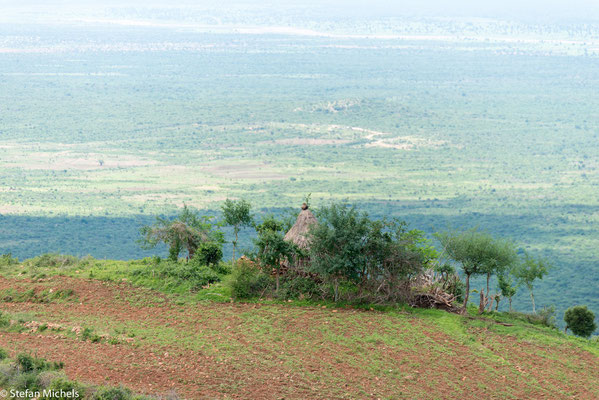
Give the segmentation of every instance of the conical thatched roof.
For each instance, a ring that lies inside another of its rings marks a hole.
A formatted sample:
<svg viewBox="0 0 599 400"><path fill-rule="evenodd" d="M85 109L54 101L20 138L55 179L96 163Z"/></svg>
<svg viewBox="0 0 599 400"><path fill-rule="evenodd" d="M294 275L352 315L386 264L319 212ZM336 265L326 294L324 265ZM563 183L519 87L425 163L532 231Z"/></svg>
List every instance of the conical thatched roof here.
<svg viewBox="0 0 599 400"><path fill-rule="evenodd" d="M289 231L285 234L284 240L289 241L295 243L299 247L303 249L309 248L309 240L307 235L311 226L319 223L313 214L308 208L308 206L304 203L302 206L302 210L299 214L295 223Z"/></svg>

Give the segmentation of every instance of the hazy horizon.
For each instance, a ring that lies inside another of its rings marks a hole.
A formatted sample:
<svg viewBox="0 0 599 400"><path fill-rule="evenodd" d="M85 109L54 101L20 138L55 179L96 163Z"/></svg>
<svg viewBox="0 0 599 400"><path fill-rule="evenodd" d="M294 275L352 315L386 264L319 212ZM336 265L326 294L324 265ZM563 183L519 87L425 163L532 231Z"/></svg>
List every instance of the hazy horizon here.
<svg viewBox="0 0 599 400"><path fill-rule="evenodd" d="M509 0L501 2L489 1L462 0L449 3L441 0L407 1L395 1L379 0L366 2L353 0L347 1L305 1L300 4L290 1L272 1L256 3L252 1L226 0L217 3L204 1L180 1L174 2L161 0L139 1L134 0L122 1L49 1L29 1L20 2L10 1L1 1L3 20L17 23L34 22L41 17L50 17L65 18L70 13L77 15L85 15L101 13L106 14L117 11L140 9L162 9L209 10L218 14L226 15L228 11L242 10L255 15L271 15L275 17L284 14L291 14L297 17L323 18L327 19L352 18L366 19L373 18L414 17L481 18L504 19L528 23L577 22L590 22L599 21L599 3L588 0L575 0L567 2L562 0L544 1L521 1Z"/></svg>

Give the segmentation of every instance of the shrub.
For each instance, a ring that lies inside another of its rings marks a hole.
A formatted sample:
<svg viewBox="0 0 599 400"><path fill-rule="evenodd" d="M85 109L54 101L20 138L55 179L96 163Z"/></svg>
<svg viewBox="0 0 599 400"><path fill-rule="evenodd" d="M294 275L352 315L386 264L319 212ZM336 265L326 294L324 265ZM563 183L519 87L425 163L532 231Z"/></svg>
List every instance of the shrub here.
<svg viewBox="0 0 599 400"><path fill-rule="evenodd" d="M21 353L17 355L17 360L16 358L17 365L21 371L25 372L29 372L34 370L34 361L33 357L27 354Z"/></svg>
<svg viewBox="0 0 599 400"><path fill-rule="evenodd" d="M127 389L122 387L116 388L104 388L104 387L97 390L93 397L93 400L128 400L132 399L132 395L131 391Z"/></svg>
<svg viewBox="0 0 599 400"><path fill-rule="evenodd" d="M532 313L531 317L536 317L536 321L540 324L549 327L553 328L557 328L555 315L556 311L554 305L549 307L543 307L536 315Z"/></svg>
<svg viewBox="0 0 599 400"><path fill-rule="evenodd" d="M566 323L566 330L570 329L575 335L587 338L591 336L593 332L598 328L594 321L595 317L594 313L585 306L574 306L565 311L564 320Z"/></svg>
<svg viewBox="0 0 599 400"><path fill-rule="evenodd" d="M175 278L180 282L189 282L192 284L192 288L197 290L206 285L220 281L218 274L208 267L203 265L198 265L191 263L183 263L177 265L177 267L168 273L170 275Z"/></svg>
<svg viewBox="0 0 599 400"><path fill-rule="evenodd" d="M38 374L34 372L25 372L15 376L12 382L12 386L17 390L22 391L28 390L33 391L40 391L41 387L39 379Z"/></svg>
<svg viewBox="0 0 599 400"><path fill-rule="evenodd" d="M0 349L0 360L4 360L4 359L8 358L8 353L5 349L1 348Z"/></svg>
<svg viewBox="0 0 599 400"><path fill-rule="evenodd" d="M521 320L530 323L534 325L539 325L548 327L556 329L555 306L545 307L539 311L535 314L529 313L524 313L515 311L511 312L507 314L513 318Z"/></svg>
<svg viewBox="0 0 599 400"><path fill-rule="evenodd" d="M220 263L210 265L210 268L215 272L220 275L227 275L231 274L232 270L231 265L227 263L222 262L218 262Z"/></svg>
<svg viewBox="0 0 599 400"><path fill-rule="evenodd" d="M148 278L161 278L166 280L170 280L170 284L177 286L184 285L191 285L192 289L197 289L214 282L218 282L220 278L217 273L210 268L197 262L181 263L168 260L163 260L157 264L154 264L132 271L132 276L140 276Z"/></svg>
<svg viewBox="0 0 599 400"><path fill-rule="evenodd" d="M63 400L68 400L80 398L84 398L84 390L83 386L76 382L71 381L65 378L57 378L51 382L49 386L46 389L50 391L55 392L48 396L42 396L41 399L46 400L52 399ZM64 396L59 395L64 392ZM57 395L52 395L55 393Z"/></svg>
<svg viewBox="0 0 599 400"><path fill-rule="evenodd" d="M28 264L36 268L47 267L55 268L58 267L60 268L70 266L74 266L79 264L80 260L79 258L71 255L51 254L45 254L28 260Z"/></svg>
<svg viewBox="0 0 599 400"><path fill-rule="evenodd" d="M13 258L11 253L5 253L7 254L2 254L0 257L0 266L10 266L18 264L19 262L18 258Z"/></svg>
<svg viewBox="0 0 599 400"><path fill-rule="evenodd" d="M238 299L246 299L260 296L264 294L268 288L272 286L273 282L272 278L268 275L264 273L258 268L250 263L246 262L239 262L233 272L234 276L231 285L233 298Z"/></svg>
<svg viewBox="0 0 599 400"><path fill-rule="evenodd" d="M319 297L323 294L322 286L313 279L301 276L295 276L291 277L286 277L283 281L279 290L278 297L285 299L307 299Z"/></svg>
<svg viewBox="0 0 599 400"><path fill-rule="evenodd" d="M222 248L222 244L217 242L205 242L200 245L197 250L195 255L192 260L197 262L201 265L211 266L216 265L222 260L223 255Z"/></svg>

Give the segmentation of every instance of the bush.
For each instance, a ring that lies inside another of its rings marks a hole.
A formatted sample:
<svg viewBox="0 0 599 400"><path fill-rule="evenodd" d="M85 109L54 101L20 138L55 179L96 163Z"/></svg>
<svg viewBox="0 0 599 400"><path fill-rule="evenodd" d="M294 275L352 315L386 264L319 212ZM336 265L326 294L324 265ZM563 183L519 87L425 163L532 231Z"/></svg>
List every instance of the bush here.
<svg viewBox="0 0 599 400"><path fill-rule="evenodd" d="M63 400L69 400L74 399L83 398L85 393L84 389L81 385L77 383L61 377L61 378L54 379L46 389L53 392L58 394L56 396L52 395L48 396L42 396L41 399L48 400L52 399ZM64 396L61 396L60 393L64 393Z"/></svg>
<svg viewBox="0 0 599 400"><path fill-rule="evenodd" d="M0 349L0 360L6 360L4 359L8 358L8 353L5 349L1 348Z"/></svg>
<svg viewBox="0 0 599 400"><path fill-rule="evenodd" d="M29 372L34 370L34 361L33 357L27 354L21 353L17 355L17 365L21 371L25 372Z"/></svg>
<svg viewBox="0 0 599 400"><path fill-rule="evenodd" d="M122 387L117 388L102 388L98 389L94 395L93 400L132 400L132 395L131 391Z"/></svg>
<svg viewBox="0 0 599 400"><path fill-rule="evenodd" d="M142 276L148 278L160 278L171 281L170 283L176 286L185 285L191 285L192 289L199 289L208 284L220 281L218 274L210 268L197 262L181 263L168 260L161 260L158 264L154 264L132 271L132 276Z"/></svg>
<svg viewBox="0 0 599 400"><path fill-rule="evenodd" d="M594 321L595 317L594 313L585 306L574 306L565 311L564 320L567 324L566 329L570 329L575 335L587 338L591 336L593 332L598 328Z"/></svg>
<svg viewBox="0 0 599 400"><path fill-rule="evenodd" d="M220 275L228 275L232 273L232 269L230 264L222 262L218 262L220 263L214 264L209 266L213 271Z"/></svg>
<svg viewBox="0 0 599 400"><path fill-rule="evenodd" d="M13 380L12 384L16 390L22 391L29 390L34 392L42 389L40 383L39 378L37 373L33 372L27 372L16 375Z"/></svg>
<svg viewBox="0 0 599 400"><path fill-rule="evenodd" d="M278 297L285 299L309 299L323 296L322 286L313 279L301 276L295 276L293 277L285 277L279 290Z"/></svg>
<svg viewBox="0 0 599 400"><path fill-rule="evenodd" d="M18 258L13 258L11 253L7 253L0 256L0 266L12 266L18 264L19 264L19 262Z"/></svg>
<svg viewBox="0 0 599 400"><path fill-rule="evenodd" d="M200 265L204 265L208 266L217 265L221 261L223 256L222 247L221 243L209 242L203 242L198 248L193 258L193 260L197 261Z"/></svg>
<svg viewBox="0 0 599 400"><path fill-rule="evenodd" d="M335 302L340 299L339 284L346 283L358 285L363 297L373 302L394 302L405 298L406 292L405 288L412 278L418 275L437 257L437 253L424 236L423 232L415 230L408 230L405 222L397 220L373 220L365 213L356 211L356 207L341 203L334 203L328 207L321 208L318 213L319 223L312 226L309 233L310 246L310 270L314 272L333 285Z"/></svg>
<svg viewBox="0 0 599 400"><path fill-rule="evenodd" d="M29 265L37 268L46 267L53 267L51 268L61 267L74 266L79 264L80 260L79 258L71 255L51 254L45 254L28 260Z"/></svg>
<svg viewBox="0 0 599 400"><path fill-rule="evenodd" d="M21 353L16 356L16 364L18 368L21 372L33 372L35 371L39 372L49 370L57 370L63 368L63 363L52 362L48 362L43 359L39 358L35 358L28 354Z"/></svg>
<svg viewBox="0 0 599 400"><path fill-rule="evenodd" d="M264 273L254 265L250 263L241 261L237 263L237 265L233 272L234 276L231 285L233 298L238 299L246 299L260 296L264 294L269 287L272 287L273 279L268 275Z"/></svg>
<svg viewBox="0 0 599 400"><path fill-rule="evenodd" d="M555 306L545 307L536 314L532 314L513 311L507 313L510 317L536 325L546 326L557 330L555 314Z"/></svg>

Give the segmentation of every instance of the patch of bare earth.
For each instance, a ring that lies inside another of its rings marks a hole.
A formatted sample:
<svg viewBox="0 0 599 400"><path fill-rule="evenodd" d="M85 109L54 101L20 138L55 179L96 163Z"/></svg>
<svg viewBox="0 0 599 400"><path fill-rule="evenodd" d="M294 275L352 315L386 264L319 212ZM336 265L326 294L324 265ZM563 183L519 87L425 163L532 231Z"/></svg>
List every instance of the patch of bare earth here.
<svg viewBox="0 0 599 400"><path fill-rule="evenodd" d="M516 398L597 398L595 384L599 379L598 364L595 356L574 348L553 349L484 331L476 332L477 344L496 357L483 357L477 347L459 342L422 318L356 310L230 303L216 303L177 305L166 296L147 289L135 288L125 283L110 283L84 279L55 277L42 281L17 280L0 278L0 290L10 288L20 290L74 289L74 298L63 303L3 303L2 308L9 312L30 312L37 319L69 327L89 322L110 331L110 326L136 326L162 337L135 337L117 344L95 343L55 332L0 333L0 345L15 352L30 351L52 360L65 362L66 373L72 378L95 384L125 385L141 393L164 394L174 390L184 398L323 399L401 398L444 399ZM585 371L579 375L571 363L580 365Z"/></svg>

